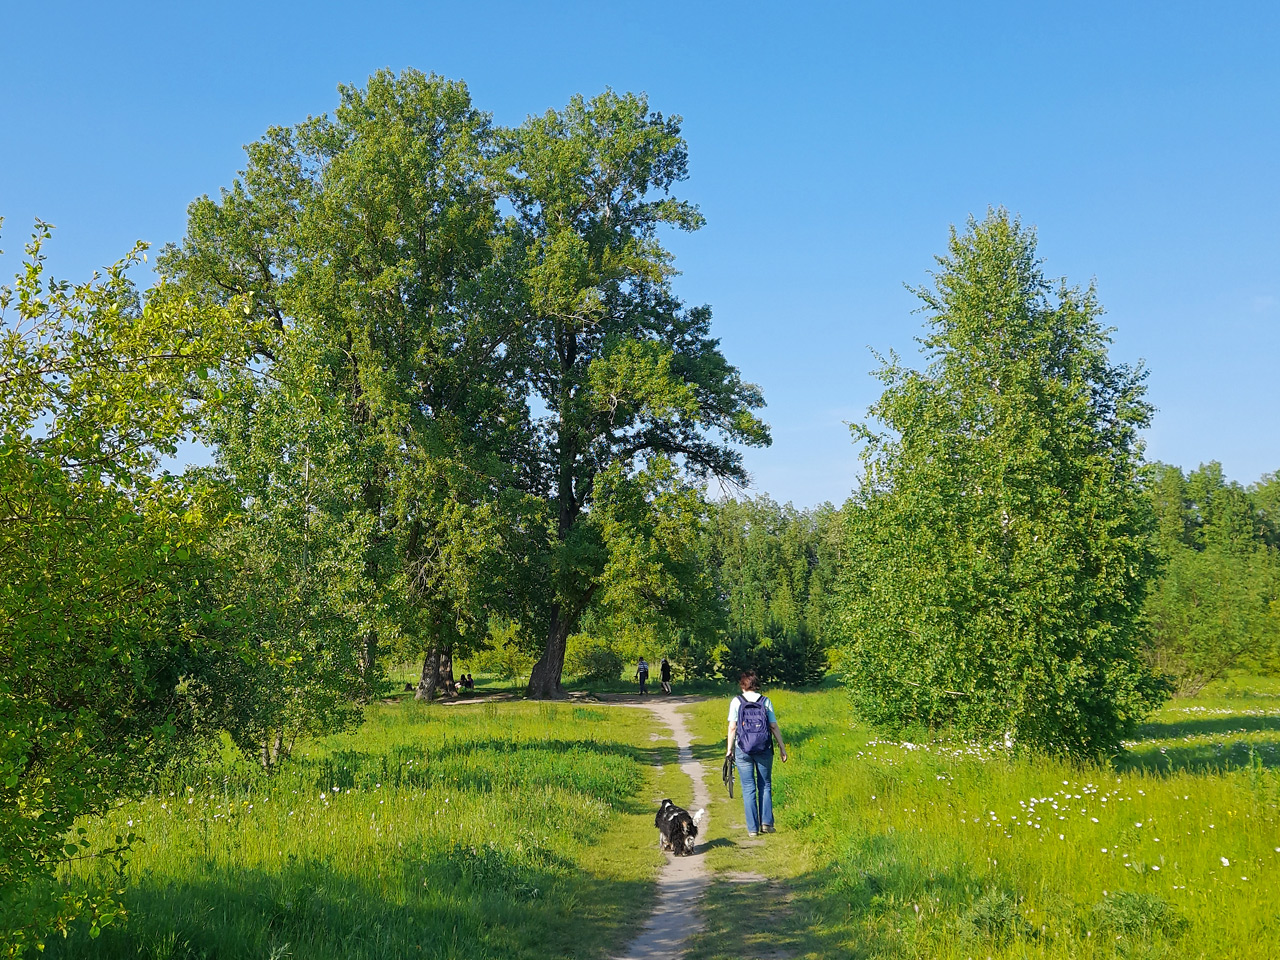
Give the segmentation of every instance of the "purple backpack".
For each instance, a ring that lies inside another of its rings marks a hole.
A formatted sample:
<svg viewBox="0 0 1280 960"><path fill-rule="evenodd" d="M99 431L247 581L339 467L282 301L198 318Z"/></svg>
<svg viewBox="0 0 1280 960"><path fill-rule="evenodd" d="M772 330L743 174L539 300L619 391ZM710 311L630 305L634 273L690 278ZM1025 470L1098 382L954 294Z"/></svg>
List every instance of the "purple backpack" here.
<svg viewBox="0 0 1280 960"><path fill-rule="evenodd" d="M754 702L748 700L740 693L736 735L738 747L746 754L756 754L771 748L771 734L768 722L768 715L763 696Z"/></svg>

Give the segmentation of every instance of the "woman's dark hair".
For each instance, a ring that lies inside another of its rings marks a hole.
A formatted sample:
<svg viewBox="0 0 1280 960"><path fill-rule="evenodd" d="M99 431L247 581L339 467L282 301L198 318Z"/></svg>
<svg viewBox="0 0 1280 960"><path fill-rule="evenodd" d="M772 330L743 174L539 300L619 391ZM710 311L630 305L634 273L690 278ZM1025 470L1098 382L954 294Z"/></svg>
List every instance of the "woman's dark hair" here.
<svg viewBox="0 0 1280 960"><path fill-rule="evenodd" d="M755 670L745 670L740 675L739 682L741 689L759 692L759 681L758 676Z"/></svg>

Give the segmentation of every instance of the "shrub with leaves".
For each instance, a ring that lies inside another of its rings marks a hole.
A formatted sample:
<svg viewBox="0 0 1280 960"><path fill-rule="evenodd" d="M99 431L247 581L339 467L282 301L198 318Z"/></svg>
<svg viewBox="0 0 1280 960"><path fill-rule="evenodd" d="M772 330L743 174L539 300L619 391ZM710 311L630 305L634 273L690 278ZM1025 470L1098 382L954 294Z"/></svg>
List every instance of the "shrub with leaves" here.
<svg viewBox="0 0 1280 960"><path fill-rule="evenodd" d="M96 847L70 831L78 816L102 812L192 739L191 718L178 688L183 674L207 650L206 631L192 592L202 551L218 521L209 490L197 481L158 473L159 457L173 453L197 411L205 369L224 360L242 332L244 316L235 306L196 309L164 285L150 291L144 303L126 277L126 268L142 258L142 246L103 276L77 286L45 277L42 246L51 231L39 223L15 286L0 288L0 952L15 956L39 949L44 937L82 916L95 932L120 914L111 897L72 895L52 881L59 864L73 858L124 856L133 835Z"/></svg>

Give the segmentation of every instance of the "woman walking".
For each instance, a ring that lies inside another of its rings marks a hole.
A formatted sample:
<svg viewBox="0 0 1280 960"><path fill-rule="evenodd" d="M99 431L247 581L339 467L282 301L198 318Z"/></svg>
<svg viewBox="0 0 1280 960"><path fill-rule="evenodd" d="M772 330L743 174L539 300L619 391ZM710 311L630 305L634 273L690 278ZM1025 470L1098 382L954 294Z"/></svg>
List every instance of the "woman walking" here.
<svg viewBox="0 0 1280 960"><path fill-rule="evenodd" d="M660 680L663 691L667 694L671 694L671 679L672 671L671 666L666 657L662 658L660 666Z"/></svg>
<svg viewBox="0 0 1280 960"><path fill-rule="evenodd" d="M740 780L748 837L755 837L759 832L774 833L771 788L771 774L773 759L773 740L777 741L781 760L786 763L788 756L773 706L767 697L760 693L758 677L754 670L747 670L740 675L740 694L732 699L729 708L726 756L733 756Z"/></svg>

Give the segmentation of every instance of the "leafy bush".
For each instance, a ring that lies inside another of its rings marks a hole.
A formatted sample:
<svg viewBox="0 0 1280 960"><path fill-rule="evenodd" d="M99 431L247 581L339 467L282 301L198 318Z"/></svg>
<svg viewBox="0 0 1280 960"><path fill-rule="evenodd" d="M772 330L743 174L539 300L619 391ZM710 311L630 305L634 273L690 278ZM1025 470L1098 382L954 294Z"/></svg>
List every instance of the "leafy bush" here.
<svg viewBox="0 0 1280 960"><path fill-rule="evenodd" d="M961 917L960 924L962 937L982 939L999 943L1006 943L1016 938L1028 936L1034 930L1021 914L1017 899L1004 891L992 890L985 893L975 901Z"/></svg>
<svg viewBox="0 0 1280 960"><path fill-rule="evenodd" d="M571 673L584 681L617 681L621 676L625 665L621 655L607 642L600 640L589 640L581 645L574 644L567 659Z"/></svg>
<svg viewBox="0 0 1280 960"><path fill-rule="evenodd" d="M1102 924L1120 934L1145 937L1158 932L1171 938L1182 934L1187 922L1168 902L1158 895L1121 891L1105 898L1094 906L1094 912Z"/></svg>
<svg viewBox="0 0 1280 960"><path fill-rule="evenodd" d="M725 647L720 658L720 673L728 681L736 683L741 673L748 669L755 669L762 682L801 686L820 682L828 670L828 655L817 640L804 631L794 635L775 638L744 636L736 638Z"/></svg>

